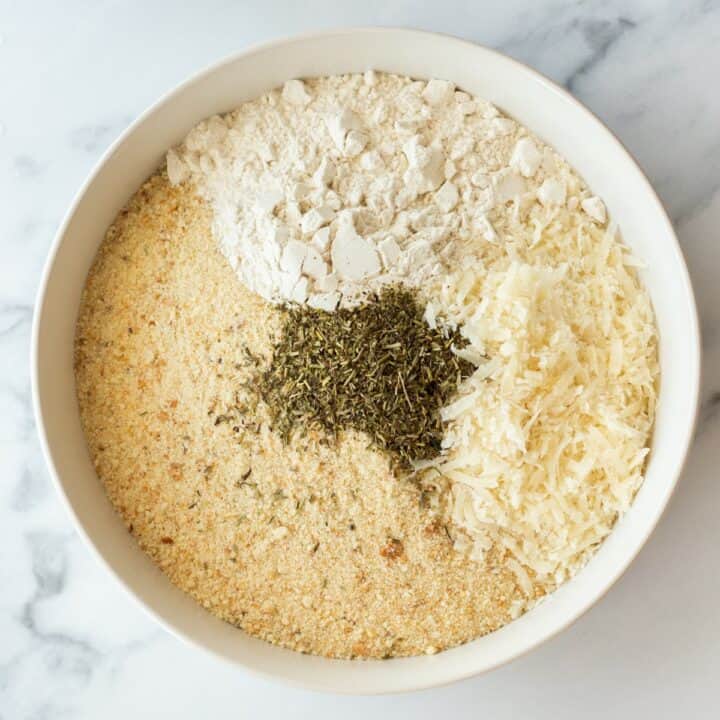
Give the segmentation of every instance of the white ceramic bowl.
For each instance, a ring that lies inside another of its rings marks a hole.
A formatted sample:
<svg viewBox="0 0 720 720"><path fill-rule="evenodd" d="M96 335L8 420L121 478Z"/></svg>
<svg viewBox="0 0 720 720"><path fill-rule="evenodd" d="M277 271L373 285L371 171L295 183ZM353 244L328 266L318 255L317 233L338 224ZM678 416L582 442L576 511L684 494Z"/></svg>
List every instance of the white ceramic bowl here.
<svg viewBox="0 0 720 720"><path fill-rule="evenodd" d="M306 687L336 692L371 693L409 690L443 684L489 670L520 655L562 630L598 600L626 569L654 528L676 484L692 436L698 396L700 355L697 316L689 277L673 229L656 195L637 165L611 133L566 92L530 69L491 50L449 37L409 30L369 28L332 31L273 42L246 50L190 79L150 108L113 144L79 192L55 240L45 271L36 308L32 353L34 402L42 444L53 478L82 536L115 576L159 623L176 635L246 669ZM584 570L535 609L499 631L439 655L377 662L338 661L303 655L271 646L222 623L174 587L141 551L113 511L93 470L80 424L73 375L73 333L83 283L107 226L142 181L156 169L168 147L179 141L201 118L231 109L290 78L364 71L371 68L422 78L449 78L462 88L493 102L557 149L604 199L632 249L648 264L641 277L651 294L659 324L662 378L660 402L646 480L631 509Z"/></svg>

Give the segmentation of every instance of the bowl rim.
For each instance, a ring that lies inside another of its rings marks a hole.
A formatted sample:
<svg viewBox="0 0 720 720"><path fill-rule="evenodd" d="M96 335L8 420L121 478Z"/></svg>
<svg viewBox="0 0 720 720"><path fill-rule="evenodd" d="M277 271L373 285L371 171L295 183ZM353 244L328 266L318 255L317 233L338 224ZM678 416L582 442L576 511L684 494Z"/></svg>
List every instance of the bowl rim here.
<svg viewBox="0 0 720 720"><path fill-rule="evenodd" d="M624 558L599 592L588 598L563 620L536 640L497 660L487 664L480 670L472 668L455 673L452 677L431 682L396 681L376 690L363 689L360 694L383 694L407 692L444 686L488 672L518 659L567 629L603 598L625 572L643 548L656 527L677 487L692 445L699 412L702 350L699 316L688 268L674 227L660 198L637 160L617 136L589 109L564 88L532 67L491 47L447 33L423 30L410 27L365 25L361 26L342 26L282 36L249 45L205 66L165 92L134 119L100 156L76 192L54 236L46 257L36 295L32 322L30 352L32 402L41 451L54 486L78 534L99 563L141 609L170 634L188 645L258 677L302 689L351 695L360 693L348 685L329 689L327 684L288 676L281 671L273 672L262 670L244 660L232 659L185 633L143 601L102 554L80 520L66 492L51 451L40 398L38 348L47 286L68 227L89 188L105 165L130 135L160 108L191 86L224 67L257 53L278 49L294 43L327 37L371 33L388 36L399 35L421 41L435 37L461 46L477 49L494 56L573 106L584 115L608 141L616 145L630 165L634 166L659 218L665 227L675 259L675 271L680 273L688 302L689 333L693 341L690 351L691 376L688 380L692 411L690 420L679 435L677 470L664 496L654 507L654 514L648 522L635 550Z"/></svg>

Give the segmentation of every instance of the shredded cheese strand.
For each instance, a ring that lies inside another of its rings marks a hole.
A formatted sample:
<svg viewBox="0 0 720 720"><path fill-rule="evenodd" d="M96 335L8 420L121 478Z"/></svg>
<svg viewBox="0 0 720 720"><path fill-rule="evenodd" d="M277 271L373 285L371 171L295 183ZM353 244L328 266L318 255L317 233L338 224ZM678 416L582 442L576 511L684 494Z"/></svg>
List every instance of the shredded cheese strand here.
<svg viewBox="0 0 720 720"><path fill-rule="evenodd" d="M462 384L459 397L443 409L445 454L436 467L453 482L453 520L470 535L472 556L481 561L494 542L508 548L519 585L533 596L531 580L549 592L579 569L629 506L642 482L655 409L658 372L656 327L650 301L632 269L638 264L617 239L614 226L604 230L586 218L563 209L546 210L536 205L528 222L509 222L503 233L505 246L490 246L470 269L461 269L440 287L426 314L458 325L470 344L464 355L483 359L475 373Z"/></svg>

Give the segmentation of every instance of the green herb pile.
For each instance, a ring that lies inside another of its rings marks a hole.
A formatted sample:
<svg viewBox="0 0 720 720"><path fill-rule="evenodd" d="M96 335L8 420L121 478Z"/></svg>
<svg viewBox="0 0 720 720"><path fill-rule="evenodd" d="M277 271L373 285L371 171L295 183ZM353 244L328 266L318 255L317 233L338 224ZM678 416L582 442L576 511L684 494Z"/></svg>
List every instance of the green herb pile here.
<svg viewBox="0 0 720 720"><path fill-rule="evenodd" d="M456 356L450 347L464 344L457 332L444 333L428 326L423 317L423 310L410 290L390 286L363 305L352 309L340 309L332 313L305 307L292 306L285 309L284 327L270 366L260 380L260 393L270 410L275 429L287 440L294 431L315 424L334 437L343 428L365 432L377 447L391 453L402 466L409 467L412 460L429 459L437 455L441 449L442 427L439 412L456 390L460 380L472 372L472 365Z"/></svg>

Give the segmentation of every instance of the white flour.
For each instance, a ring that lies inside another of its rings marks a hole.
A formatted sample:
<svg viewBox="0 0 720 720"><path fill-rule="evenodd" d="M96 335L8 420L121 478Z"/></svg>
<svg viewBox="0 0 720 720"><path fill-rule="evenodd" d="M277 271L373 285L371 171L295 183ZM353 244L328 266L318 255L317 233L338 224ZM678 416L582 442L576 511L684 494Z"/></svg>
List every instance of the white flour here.
<svg viewBox="0 0 720 720"><path fill-rule="evenodd" d="M334 76L306 81L293 80L226 115L201 122L167 158L168 175L174 184L191 177L214 210L214 232L225 255L246 286L273 302L293 301L328 310L359 303L368 292L396 281L414 287L444 276L464 245L497 242L496 223L512 212L517 215L537 200L547 206L564 204L573 196L592 217L604 222L604 208L598 199L587 199L576 178L555 154L489 103L471 97L444 80L419 81L371 71L361 75Z"/></svg>

